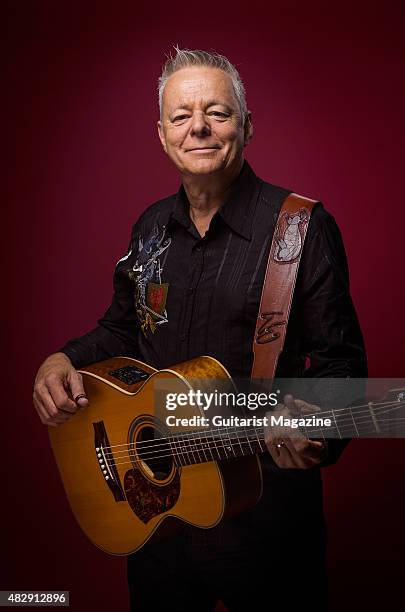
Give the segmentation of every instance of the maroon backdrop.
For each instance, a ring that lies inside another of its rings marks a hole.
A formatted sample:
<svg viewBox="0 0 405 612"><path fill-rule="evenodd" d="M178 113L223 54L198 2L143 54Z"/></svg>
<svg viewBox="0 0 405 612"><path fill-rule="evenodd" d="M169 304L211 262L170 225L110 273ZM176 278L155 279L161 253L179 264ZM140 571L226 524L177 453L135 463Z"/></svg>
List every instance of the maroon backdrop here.
<svg viewBox="0 0 405 612"><path fill-rule="evenodd" d="M342 228L350 264L352 292L366 339L371 376L404 376L403 262L404 227L400 186L404 103L402 14L389 3L342 5L296 3L242 3L169 3L161 6L148 3L103 3L30 1L10 4L7 38L9 112L3 117L4 128L12 128L12 141L4 146L8 164L8 188L2 236L4 250L3 325L6 333L2 417L2 492L3 534L1 588L71 590L72 610L127 610L124 559L107 556L91 545L77 526L67 504L51 453L46 432L31 405L32 383L40 362L69 338L91 329L110 301L113 264L126 250L131 225L143 209L155 200L177 190L179 179L161 149L156 133L157 107L156 83L165 55L174 44L191 48L214 49L227 55L238 67L246 85L256 133L245 153L259 177L322 200ZM333 610L388 607L399 596L404 562L403 495L404 441L354 441L337 465L324 471L325 501L330 536L329 567ZM292 568L305 561L306 533L291 557ZM316 585L308 586L309 598Z"/></svg>

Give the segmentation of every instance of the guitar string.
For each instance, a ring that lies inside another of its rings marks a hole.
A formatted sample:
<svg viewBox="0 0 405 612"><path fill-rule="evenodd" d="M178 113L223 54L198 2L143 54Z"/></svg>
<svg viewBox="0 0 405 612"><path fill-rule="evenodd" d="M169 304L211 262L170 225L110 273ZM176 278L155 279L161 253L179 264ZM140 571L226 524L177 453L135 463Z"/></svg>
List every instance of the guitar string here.
<svg viewBox="0 0 405 612"><path fill-rule="evenodd" d="M251 446L251 442L256 441L252 437L250 441L243 441L235 443L229 443L221 448L220 449L226 456L221 458L217 446L206 446L205 448L197 449L191 447L187 450L174 453L172 451L168 454L158 456L159 459L168 458L172 458L174 461L176 458L186 457L188 463L181 464L177 467L182 467L185 465L191 465L197 463L201 463L229 458L227 452L232 456L232 451L228 450L233 446L237 447L242 445L242 444ZM135 463L145 463L144 458L133 458L128 454L130 461L118 462L113 465L131 465ZM219 456L215 459L213 458L212 449L216 451ZM205 457L205 461L201 459L201 453L204 453ZM251 448L251 454L255 454L258 452ZM206 452L210 452L211 457L207 459ZM195 454L199 454L197 462L195 459ZM261 452L264 452L267 448L261 448ZM191 455L193 455L193 461L189 461ZM233 450L233 457L238 456Z"/></svg>
<svg viewBox="0 0 405 612"><path fill-rule="evenodd" d="M137 448L146 455L148 449L152 449L148 454L155 454L159 447L170 445L180 444L184 446L186 444L192 444L200 438L209 438L220 443L231 437L237 441L242 440L241 435L245 435L249 432L251 437L259 439L258 436L262 434L264 428L251 427L253 426L237 427L233 426L219 430L199 430L156 439L157 440L164 440L158 444L152 439L147 442L147 446L143 446L146 442L134 442L125 446L132 447L136 444ZM368 433L378 433L375 426L365 431L364 425L369 426L369 423L357 424L357 437L353 432L353 426L346 425L345 428L350 427L350 432L343 432L342 426L339 428L340 438L351 437L360 438L364 436ZM320 438L327 439L322 430L315 428L309 433L306 427L306 438ZM122 454L126 455L127 449L122 449L112 452L106 450L110 447L104 447L106 457L113 456L119 459ZM390 418L387 422L394 428L396 424L405 420L405 418L394 419ZM338 435L332 437L339 440ZM264 441L264 436L259 438ZM379 423L384 422L381 418ZM285 436L287 435L282 433L280 434ZM293 438L295 436L288 436Z"/></svg>
<svg viewBox="0 0 405 612"><path fill-rule="evenodd" d="M350 408L340 408L337 410L349 410L357 419L360 415L364 415L364 419L370 416L370 408L368 403L363 405L368 406L369 410L364 410L358 411L357 408L360 408L364 406L360 406ZM384 414L387 412L391 412L405 405L405 402L400 402L396 401L390 403L395 404L386 410L382 410L382 407L377 409L381 410L376 414ZM316 417L326 419L324 415L330 412L335 412L332 410L322 412L316 412L312 414L302 415L295 418L309 418ZM346 427L343 421L346 420L353 424L353 419L352 414L346 417L338 416L341 427ZM126 443L124 444L117 444L109 446L105 446L104 448L117 448L121 446L131 446L131 444ZM213 430L207 430L210 431L227 431L227 426ZM136 442L138 444L149 444L149 440ZM197 432L190 431L192 432L186 432L181 435L190 435ZM161 438L154 438L153 441L161 440L165 440L166 436ZM390 402L382 402L382 406L386 407ZM316 432L323 430L319 427L314 430ZM240 417L243 418L253 418L253 414L251 417ZM202 432L204 430L197 430Z"/></svg>
<svg viewBox="0 0 405 612"><path fill-rule="evenodd" d="M336 428L341 434L346 427L353 431L353 423L361 428L362 422L373 418L368 411L356 412L352 413L356 416L356 421L354 421L352 416L344 417L345 418L339 417L339 424L331 425L332 430ZM227 432L229 427L236 427L234 426L230 426L209 430L201 430L186 432L178 435L189 436L201 434L205 435L212 433ZM151 445L151 440L142 441L136 442L137 446L142 447L145 445L153 446L155 450L159 445L155 443L160 440L166 440L168 437L163 437L159 438L154 438ZM125 444L106 446L102 449L109 450L121 447L122 451L118 450L113 452L125 452L125 447L133 446L133 442ZM312 437L317 437L318 433L324 437L323 428L309 426L304 429L311 429L311 433ZM392 412L405 404L405 402L401 403L397 401L396 405L385 411L382 411L378 414L385 414L388 412ZM315 413L315 414L296 417L297 418L310 418L314 417L321 418L319 413ZM246 430L246 426L242 428L236 428L240 431ZM177 436L172 436L176 438L177 440ZM344 437L342 434L340 437Z"/></svg>
<svg viewBox="0 0 405 612"><path fill-rule="evenodd" d="M168 439L167 443L161 446L167 447L160 450L159 453L167 451L169 446L171 451L169 455L165 454L157 454L153 451L147 452L139 452L135 449L130 449L120 457L112 456L113 460L126 458L127 456L132 457L137 456L142 457L141 460L158 459L170 456L174 454L178 456L182 455L184 456L194 452L199 453L214 450L218 451L217 441L212 438L208 438L204 441L203 439L185 440L178 440L179 447L176 446L173 453L173 442ZM221 445L219 450L228 449L234 447L242 447L242 445L249 445L258 443L263 452L261 441L265 444L264 439L259 439L254 435L248 435L243 438L230 438L226 440L223 438L217 440ZM384 433L392 433L388 428ZM363 433L371 433L371 431ZM120 463L116 463L118 466Z"/></svg>
<svg viewBox="0 0 405 612"><path fill-rule="evenodd" d="M298 416L292 418L310 418L314 417L326 419L331 417L324 416L330 413L335 413L338 411L344 410L352 412L354 416L358 417L365 414L364 418L370 415L370 404L365 404L360 406L354 406L351 408L346 407L346 408L324 411ZM373 411L375 406L377 406L378 414L384 414L385 412L389 412L404 406L405 405L405 401L396 401L398 400L390 402L382 402L380 408L378 408L379 404L373 404ZM351 415L346 417L337 415L340 423L343 423L344 419L353 422ZM103 448L115 448L121 446L128 446L131 444L125 443L123 444L113 445ZM381 410L383 406L389 408L385 411ZM365 407L368 409L359 411L358 409ZM226 429L226 427L216 429L217 432L221 429ZM162 438L156 438L153 440L165 439L164 437ZM240 417L243 418L253 418L253 414L251 417ZM140 444L147 443L148 441L140 442ZM195 415L199 417L204 415ZM391 406L388 404L394 404Z"/></svg>
<svg viewBox="0 0 405 612"><path fill-rule="evenodd" d="M195 440L194 445L184 449L180 449L176 448L174 453L172 448L170 454L162 454L146 453L147 454L154 454L153 459L157 460L169 457L173 458L182 456L185 457L195 453L204 453L213 450L217 451L222 449L226 455L226 451L233 447L242 447L242 445L250 445L257 442L257 440L253 435L250 440L244 439L239 440L229 439L226 443L222 439L222 447L218 448L217 444L213 445L207 440L206 442ZM125 457L140 457L138 458L134 458L129 461L119 462L114 461L113 465L123 465L145 462L145 453L141 453L137 452L135 450L125 453ZM383 426L385 422L391 424L391 419L382 422ZM172 445L169 439L166 445L171 447ZM201 448L197 448L197 443L201 444ZM106 460L107 465L112 465L107 459ZM389 426L388 429L385 433L390 433ZM405 418L400 420L404 422ZM118 458L124 459L124 456ZM214 460L212 457L210 460Z"/></svg>

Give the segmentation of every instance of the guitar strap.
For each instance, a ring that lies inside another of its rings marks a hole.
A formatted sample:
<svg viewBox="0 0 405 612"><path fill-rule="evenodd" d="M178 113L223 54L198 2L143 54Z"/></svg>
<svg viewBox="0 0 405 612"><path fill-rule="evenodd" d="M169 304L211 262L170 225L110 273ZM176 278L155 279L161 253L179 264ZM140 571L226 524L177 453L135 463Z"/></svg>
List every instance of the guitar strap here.
<svg viewBox="0 0 405 612"><path fill-rule="evenodd" d="M257 381L262 380L273 380L279 357L283 349L292 300L300 261L306 234L312 211L317 201L306 198L292 192L284 201L280 210L273 236L267 266L253 343L254 358L251 378Z"/></svg>

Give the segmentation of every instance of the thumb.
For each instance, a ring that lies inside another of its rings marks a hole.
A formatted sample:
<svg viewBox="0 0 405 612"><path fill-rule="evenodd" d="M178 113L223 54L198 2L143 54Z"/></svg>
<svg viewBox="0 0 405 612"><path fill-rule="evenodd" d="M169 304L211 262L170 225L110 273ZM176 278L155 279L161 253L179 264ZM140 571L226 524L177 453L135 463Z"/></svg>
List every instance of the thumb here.
<svg viewBox="0 0 405 612"><path fill-rule="evenodd" d="M73 399L79 407L83 408L88 406L89 404L86 394L84 390L82 375L75 370L69 375L69 382L72 395Z"/></svg>
<svg viewBox="0 0 405 612"><path fill-rule="evenodd" d="M287 410L288 413L293 415L297 413L296 401L293 396L293 395L289 394L285 394L283 400L284 398L284 405Z"/></svg>
<svg viewBox="0 0 405 612"><path fill-rule="evenodd" d="M322 411L320 410L322 409L318 406L304 401L305 400L295 399L295 403L297 407L302 413L306 413L308 414L318 412Z"/></svg>

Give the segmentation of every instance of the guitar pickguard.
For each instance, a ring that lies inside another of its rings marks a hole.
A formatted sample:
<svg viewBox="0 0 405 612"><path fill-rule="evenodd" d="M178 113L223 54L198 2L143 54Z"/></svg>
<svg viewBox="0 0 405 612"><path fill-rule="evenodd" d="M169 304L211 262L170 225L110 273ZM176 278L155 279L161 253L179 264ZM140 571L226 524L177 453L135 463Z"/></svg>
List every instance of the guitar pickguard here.
<svg viewBox="0 0 405 612"><path fill-rule="evenodd" d="M134 513L140 520L146 524L154 517L171 509L176 503L180 494L180 477L177 469L171 482L165 485L155 485L144 477L140 470L134 468L126 472L124 479L124 488L128 503Z"/></svg>

